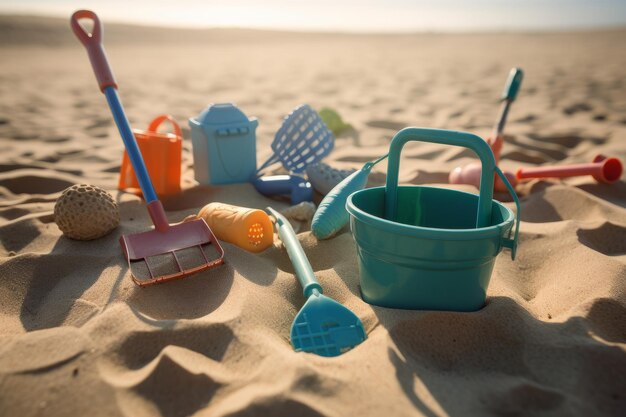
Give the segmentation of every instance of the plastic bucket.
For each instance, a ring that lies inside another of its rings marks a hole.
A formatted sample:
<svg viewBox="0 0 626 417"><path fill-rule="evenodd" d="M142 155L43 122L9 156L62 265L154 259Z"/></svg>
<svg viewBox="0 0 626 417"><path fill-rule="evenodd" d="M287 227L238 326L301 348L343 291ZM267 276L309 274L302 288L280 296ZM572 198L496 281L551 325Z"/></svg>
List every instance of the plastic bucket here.
<svg viewBox="0 0 626 417"><path fill-rule="evenodd" d="M170 196L181 192L182 133L178 124L170 115L160 115L153 120L146 131L132 130L139 148L156 193L160 197ZM124 151L119 177L118 188L142 196L141 190L127 152ZM168 121L172 124L174 133L159 133L158 129L164 121Z"/></svg>
<svg viewBox="0 0 626 417"><path fill-rule="evenodd" d="M391 142L386 186L357 191L349 197L346 206L350 216L350 227L357 246L362 298L369 303L391 308L473 311L484 306L488 286L496 257L503 247L510 247L514 259L519 225L519 202L511 185L495 164L494 156L486 142L473 134L433 129L408 128L398 132ZM399 155L403 145L410 140L424 141L468 147L477 153L483 165L480 195L449 189L421 186L398 186ZM513 224L516 217L509 208L492 199L494 174L502 178L517 204L517 224L513 233Z"/></svg>

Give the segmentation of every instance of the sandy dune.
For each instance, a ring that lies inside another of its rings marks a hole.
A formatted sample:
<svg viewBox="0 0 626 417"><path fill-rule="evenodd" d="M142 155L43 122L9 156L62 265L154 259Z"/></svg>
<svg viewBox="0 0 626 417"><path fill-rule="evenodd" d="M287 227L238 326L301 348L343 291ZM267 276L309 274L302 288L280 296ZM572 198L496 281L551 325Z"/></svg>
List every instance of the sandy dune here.
<svg viewBox="0 0 626 417"><path fill-rule="evenodd" d="M257 256L225 243L227 265L181 281L140 290L132 283L117 241L120 235L149 229L150 221L139 197L115 191L123 147L82 47L72 39L67 22L56 19L0 17L0 416L122 415L127 416L318 416L619 415L626 405L626 183L598 184L590 177L523 183L518 189L522 202L521 244L515 263L506 251L499 255L489 288L486 308L474 313L391 310L362 302L354 243L348 230L331 240L318 242L306 229L298 236L327 294L350 308L363 320L369 339L347 354L331 359L293 352L288 339L291 322L304 300L286 253L278 244ZM503 168L588 162L599 152L626 160L626 31L547 34L358 36L269 33L233 30L197 32L106 25L105 43L132 126L143 129L156 114L171 113L184 127L183 195L164 202L171 221L178 221L212 201L262 208L270 204L281 209L288 204L263 198L249 185L201 187L194 184L188 118L197 114L210 102L234 101L247 115L258 117L257 145L259 162L270 156L270 143L285 114L300 103L335 107L356 130L339 137L328 161L334 166L355 168L385 153L395 131L409 125L465 130L487 137L498 111L497 100L510 67L521 66L527 74L520 94L511 111L502 158ZM120 203L122 223L111 235L88 243L63 238L52 217L54 202L64 188L83 181L108 189ZM470 152L428 144L409 144L403 153L400 180L411 184L443 184L451 168L472 160ZM383 184L387 167L381 163L370 177L371 185Z"/></svg>

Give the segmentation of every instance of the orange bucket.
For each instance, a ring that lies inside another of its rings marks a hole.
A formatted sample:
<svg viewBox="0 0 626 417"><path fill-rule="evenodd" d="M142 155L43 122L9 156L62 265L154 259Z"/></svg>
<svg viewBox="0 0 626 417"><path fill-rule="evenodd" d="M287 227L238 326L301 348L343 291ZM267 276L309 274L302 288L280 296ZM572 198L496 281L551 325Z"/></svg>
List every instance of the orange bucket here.
<svg viewBox="0 0 626 417"><path fill-rule="evenodd" d="M146 131L133 130L138 145L157 195L161 197L179 193L181 189L180 185L182 156L182 132L177 122L170 115L160 115L153 120ZM125 150L121 166L118 188L138 195L142 195L140 187L126 151ZM172 124L174 133L157 133L158 128L166 120Z"/></svg>

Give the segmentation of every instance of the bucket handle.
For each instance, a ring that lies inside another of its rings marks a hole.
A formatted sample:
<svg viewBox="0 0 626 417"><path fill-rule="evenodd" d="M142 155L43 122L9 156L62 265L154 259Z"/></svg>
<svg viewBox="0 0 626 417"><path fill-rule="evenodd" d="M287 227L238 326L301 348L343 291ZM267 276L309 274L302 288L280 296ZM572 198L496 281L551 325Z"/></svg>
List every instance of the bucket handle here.
<svg viewBox="0 0 626 417"><path fill-rule="evenodd" d="M411 127L400 130L393 138L390 145L385 195L385 218L394 222L397 215L397 196L400 153L404 145L410 141L419 141L465 147L474 151L481 161L482 167L476 225L477 228L490 226L494 183L494 173L496 169L495 159L491 148L482 138L470 133L448 130Z"/></svg>
<svg viewBox="0 0 626 417"><path fill-rule="evenodd" d="M147 131L157 133L160 126L165 120L169 121L172 125L175 136L182 138L182 133L181 129L179 125L172 116L168 115L160 115L155 118L149 125Z"/></svg>
<svg viewBox="0 0 626 417"><path fill-rule="evenodd" d="M518 242L518 238L519 230L521 219L521 208L519 200L517 195L513 187L508 179L500 169L496 165L495 170L497 174L505 185L510 194L513 198L516 206L516 213L515 228L513 233L513 237L511 240L511 234L512 228L509 232L509 236L507 238L503 238L502 245L507 248L511 249L511 256L512 260L515 260Z"/></svg>

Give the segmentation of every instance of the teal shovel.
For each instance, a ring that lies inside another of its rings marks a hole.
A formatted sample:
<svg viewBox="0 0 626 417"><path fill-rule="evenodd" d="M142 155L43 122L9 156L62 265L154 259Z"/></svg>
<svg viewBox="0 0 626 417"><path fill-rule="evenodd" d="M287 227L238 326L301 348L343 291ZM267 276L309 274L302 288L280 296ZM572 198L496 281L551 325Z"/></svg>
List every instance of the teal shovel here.
<svg viewBox="0 0 626 417"><path fill-rule="evenodd" d="M269 206L266 210L274 217L277 232L286 249L307 300L294 319L291 329L291 342L295 350L313 353L328 357L337 356L351 349L365 340L366 335L361 321L352 311L323 294L323 290L316 278L309 262L288 220Z"/></svg>

